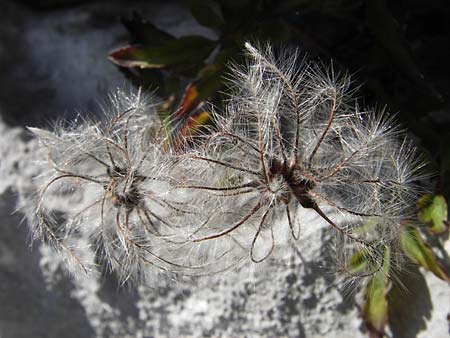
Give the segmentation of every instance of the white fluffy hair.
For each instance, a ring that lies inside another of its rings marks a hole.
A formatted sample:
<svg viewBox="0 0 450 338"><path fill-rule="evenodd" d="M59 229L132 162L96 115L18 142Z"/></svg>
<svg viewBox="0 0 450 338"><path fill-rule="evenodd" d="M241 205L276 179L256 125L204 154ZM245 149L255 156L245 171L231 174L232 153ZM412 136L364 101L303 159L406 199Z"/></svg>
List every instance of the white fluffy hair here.
<svg viewBox="0 0 450 338"><path fill-rule="evenodd" d="M87 120L64 127L61 123L52 132L30 128L40 139L49 159L42 163L45 170L41 176L33 230L35 236L47 241L85 270L93 267L83 260L88 250L101 259L125 281L129 279L149 281L157 270L170 274L200 275L220 272L250 262L262 262L275 251L299 237L301 227L315 227L310 221L304 225L300 216L305 209L315 213L327 223L335 236L337 258L345 263L354 252L363 252L373 264L358 276L370 275L382 269L385 247L396 248L400 223L409 218L418 192L417 182L423 164L409 141L387 113L359 109L353 99L349 76L318 64L299 59L297 52L284 52L275 56L270 46L259 48L246 43L248 62L244 65L235 65L231 67L230 97L223 113L212 112L213 124L182 151L172 151L157 115L155 100L142 94L117 90L103 107L105 124ZM61 200L68 202L61 217L57 218ZM88 243L80 244L79 238L89 238Z"/></svg>
<svg viewBox="0 0 450 338"><path fill-rule="evenodd" d="M177 272L181 266L171 260L177 249L169 250L174 245L180 214L196 212L192 209L185 211L181 202L169 193L173 184L177 184L177 178L170 176L175 171L176 163L158 136L161 128L153 99L141 93L126 92L119 89L109 95L109 103L102 106L104 118L101 122L85 120L64 127L61 122L51 132L36 128L30 128L39 138L47 159L42 162L43 173L36 180L41 183L36 199L36 211L33 222L33 237L46 241L63 254L71 267L86 271L97 270L96 262L105 261L110 269L118 273L123 283L131 278L135 280L147 280L152 265L158 267L160 271Z"/></svg>
<svg viewBox="0 0 450 338"><path fill-rule="evenodd" d="M215 124L204 137L204 146L193 150L186 157L196 162L186 188L203 192L203 203L213 216L211 222L195 233L194 242L200 243L222 241L234 242L254 262L260 262L268 258L286 236L275 228L288 223L293 239L298 237L301 225L310 227L315 224L304 224L297 216L300 209L305 208L315 212L327 222L336 236L336 259L345 263L354 252L363 251L372 264L362 275L370 275L382 268L385 246L395 250L401 222L411 217L418 190L417 182L423 164L415 149L388 114L371 110L361 111L353 100L349 75L336 73L332 68L326 69L320 64L299 60L297 52L281 54L275 57L271 47L258 48L246 43L248 59L247 65L233 65L231 72L231 96L223 113L213 113Z"/></svg>

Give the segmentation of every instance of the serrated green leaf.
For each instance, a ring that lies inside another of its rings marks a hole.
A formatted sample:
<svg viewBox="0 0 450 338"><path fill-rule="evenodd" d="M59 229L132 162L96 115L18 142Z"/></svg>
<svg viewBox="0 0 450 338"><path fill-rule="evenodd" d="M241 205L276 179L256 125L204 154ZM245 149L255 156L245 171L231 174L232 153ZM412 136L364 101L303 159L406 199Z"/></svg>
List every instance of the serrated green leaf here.
<svg viewBox="0 0 450 338"><path fill-rule="evenodd" d="M384 335L384 330L387 323L388 311L386 294L387 296L388 276L390 257L390 252L388 248L384 248L384 259L382 268L373 275L366 288L365 297L365 302L363 308L363 318L366 325L372 336L381 337Z"/></svg>
<svg viewBox="0 0 450 338"><path fill-rule="evenodd" d="M419 200L417 204L418 210L419 210L418 215L419 220L424 223L429 225L429 230L433 233L438 234L442 233L446 231L448 227L447 218L447 204L444 196L440 195L423 195Z"/></svg>
<svg viewBox="0 0 450 338"><path fill-rule="evenodd" d="M437 276L437 277L446 281L450 283L450 277L441 267L435 256L431 250L427 247L422 238L422 237L417 229L411 226L406 226L401 233L401 247L405 254L414 262L420 265Z"/></svg>
<svg viewBox="0 0 450 338"><path fill-rule="evenodd" d="M110 53L109 58L112 62L122 67L158 68L162 68L179 64L194 65L201 64L209 55L216 46L216 42L212 40L199 36L187 36L166 42L163 46L156 47L140 46L126 46Z"/></svg>

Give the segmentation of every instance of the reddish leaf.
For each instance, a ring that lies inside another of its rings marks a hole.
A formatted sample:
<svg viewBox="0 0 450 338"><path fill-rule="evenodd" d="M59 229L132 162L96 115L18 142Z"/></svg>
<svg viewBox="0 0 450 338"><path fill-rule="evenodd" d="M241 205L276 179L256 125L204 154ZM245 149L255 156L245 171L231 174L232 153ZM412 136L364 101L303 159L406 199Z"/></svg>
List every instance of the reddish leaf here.
<svg viewBox="0 0 450 338"><path fill-rule="evenodd" d="M185 90L182 98L178 107L174 113L175 118L180 119L184 117L189 111L193 109L194 105L198 103L198 97L199 95L197 86L196 86L192 83L187 86Z"/></svg>
<svg viewBox="0 0 450 338"><path fill-rule="evenodd" d="M187 65L203 63L210 54L216 45L215 41L199 36L186 36L176 39L167 41L164 45L158 46L141 46L139 45L123 47L110 53L109 60L118 65L124 67L157 68L182 64Z"/></svg>
<svg viewBox="0 0 450 338"><path fill-rule="evenodd" d="M171 138L172 138L171 145L173 149L177 149L183 145L193 136L195 136L202 127L207 124L210 118L210 113L206 107L205 103L199 100L199 93L198 88L195 84L191 83L186 88L178 106L171 119L171 131L172 129Z"/></svg>
<svg viewBox="0 0 450 338"><path fill-rule="evenodd" d="M126 46L121 48L110 53L108 59L118 66L123 67L132 68L130 67L149 68L161 68L165 65L161 63L148 63L146 55L146 49L140 46Z"/></svg>

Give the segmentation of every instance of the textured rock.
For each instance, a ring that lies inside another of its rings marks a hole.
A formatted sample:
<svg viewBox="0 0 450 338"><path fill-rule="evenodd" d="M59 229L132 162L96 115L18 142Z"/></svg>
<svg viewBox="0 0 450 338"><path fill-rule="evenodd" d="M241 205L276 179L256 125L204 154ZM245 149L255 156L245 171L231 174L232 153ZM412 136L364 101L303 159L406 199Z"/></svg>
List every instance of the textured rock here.
<svg viewBox="0 0 450 338"><path fill-rule="evenodd" d="M103 97L106 90L124 82L121 73L104 58L108 51L126 41L126 34L115 18L124 10L117 4L107 5L101 4L83 5L71 10L61 9L50 12L35 12L12 3L4 2L5 19L0 36L0 68L2 72L0 98L4 121L21 127L10 127L0 122L0 322L0 338L50 337L365 337L359 328L361 321L353 298L343 291L342 283L335 276L327 242L328 230L322 222L309 212L302 215L303 231L301 239L296 245L297 252L291 248L277 259L258 266L192 281L160 281L150 286L118 288L117 280L111 275L74 278L68 275L60 259L50 248L38 243L29 248L28 227L21 212L11 213L23 202L22 197L33 192L37 143L24 129L24 125L41 125L59 116L73 117L76 108L95 111L97 99ZM447 315L450 305L450 292L446 284L428 274L411 279L410 299L406 290L403 305L399 303L397 312L391 313L392 331L395 337L448 337ZM142 11L157 24L178 35L194 32L207 35L212 33L195 25L190 16L178 3L168 1L146 5Z"/></svg>

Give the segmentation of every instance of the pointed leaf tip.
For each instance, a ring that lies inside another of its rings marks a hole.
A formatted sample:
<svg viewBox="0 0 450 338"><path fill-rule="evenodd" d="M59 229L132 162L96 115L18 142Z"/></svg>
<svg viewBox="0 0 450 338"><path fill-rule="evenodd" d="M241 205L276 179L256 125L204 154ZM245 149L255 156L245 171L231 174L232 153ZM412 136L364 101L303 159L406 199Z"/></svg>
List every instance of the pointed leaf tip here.
<svg viewBox="0 0 450 338"><path fill-rule="evenodd" d="M421 197L417 203L418 213L418 217L420 221L428 225L431 232L435 234L439 234L443 233L448 229L449 225L447 221L447 204L444 196L440 195L432 195L428 194Z"/></svg>
<svg viewBox="0 0 450 338"><path fill-rule="evenodd" d="M413 261L434 274L439 278L445 281L450 282L450 278L449 274L444 271L432 251L425 243L419 231L415 228L411 226L406 226L402 231L400 241L401 247L405 254Z"/></svg>

